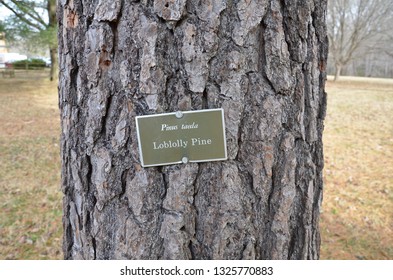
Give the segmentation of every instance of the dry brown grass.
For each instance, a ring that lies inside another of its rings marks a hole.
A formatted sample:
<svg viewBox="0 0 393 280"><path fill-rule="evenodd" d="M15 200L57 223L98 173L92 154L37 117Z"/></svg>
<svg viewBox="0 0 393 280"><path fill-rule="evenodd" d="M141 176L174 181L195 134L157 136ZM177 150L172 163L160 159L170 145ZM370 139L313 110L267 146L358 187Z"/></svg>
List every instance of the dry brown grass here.
<svg viewBox="0 0 393 280"><path fill-rule="evenodd" d="M321 221L322 237L321 259L393 259L393 79L343 78L337 82L328 81L326 90L328 94L328 112L325 124L324 141L325 165L325 182L323 210Z"/></svg>
<svg viewBox="0 0 393 280"><path fill-rule="evenodd" d="M59 115L57 107L57 94L56 83L50 83L44 74L38 76L24 73L17 73L16 78L0 78L0 259L61 259L61 237L62 233L61 214L61 193L59 187L60 174L59 155Z"/></svg>
<svg viewBox="0 0 393 280"><path fill-rule="evenodd" d="M327 82L328 100L328 112L325 125L324 143L325 151L325 184L323 210L321 220L322 242L321 259L393 259L393 80L352 78L344 78L337 83ZM61 237L62 233L61 216L61 193L59 189L60 174L59 153L59 116L57 106L56 84L48 82L45 77L22 76L18 74L16 79L0 78L0 259L61 259Z"/></svg>

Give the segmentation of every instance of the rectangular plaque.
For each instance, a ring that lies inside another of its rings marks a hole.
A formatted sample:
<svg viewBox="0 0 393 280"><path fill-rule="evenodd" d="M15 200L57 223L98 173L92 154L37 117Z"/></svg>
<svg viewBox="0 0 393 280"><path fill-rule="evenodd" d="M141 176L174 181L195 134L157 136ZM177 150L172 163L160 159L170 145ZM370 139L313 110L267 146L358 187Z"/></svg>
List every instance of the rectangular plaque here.
<svg viewBox="0 0 393 280"><path fill-rule="evenodd" d="M191 162L200 162L226 160L227 156L224 116L223 109L211 109L207 110L203 110L169 113L141 116L136 117L136 123L138 138L141 163L143 167L166 165Z"/></svg>

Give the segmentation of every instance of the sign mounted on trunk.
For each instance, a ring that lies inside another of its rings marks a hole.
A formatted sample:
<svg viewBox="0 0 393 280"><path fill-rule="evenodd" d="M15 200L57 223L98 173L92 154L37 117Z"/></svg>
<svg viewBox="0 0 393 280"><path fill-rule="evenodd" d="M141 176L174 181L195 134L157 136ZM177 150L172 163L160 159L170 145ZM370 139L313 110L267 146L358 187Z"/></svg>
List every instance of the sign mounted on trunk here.
<svg viewBox="0 0 393 280"><path fill-rule="evenodd" d="M136 125L139 145L140 159L143 167L166 165L193 162L201 162L227 160L227 154L224 115L223 109L210 109L203 110L169 113L141 116L136 117Z"/></svg>

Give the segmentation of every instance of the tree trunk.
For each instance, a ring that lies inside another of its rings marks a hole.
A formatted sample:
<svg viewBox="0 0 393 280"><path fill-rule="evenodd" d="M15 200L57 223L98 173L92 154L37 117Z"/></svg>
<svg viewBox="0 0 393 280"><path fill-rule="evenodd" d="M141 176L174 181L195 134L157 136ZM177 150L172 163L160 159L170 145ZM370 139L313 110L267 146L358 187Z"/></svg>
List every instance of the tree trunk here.
<svg viewBox="0 0 393 280"><path fill-rule="evenodd" d="M57 46L57 42L51 42L49 47L50 57L51 66L50 67L50 81L57 81L58 75L58 63L57 50L58 52ZM48 0L47 3L47 7L49 23L49 28L55 30L57 25L56 14L57 0Z"/></svg>
<svg viewBox="0 0 393 280"><path fill-rule="evenodd" d="M64 194L64 258L69 259L318 259L320 246L319 215L322 196L322 170L323 166L322 135L326 103L324 87L326 77L327 41L325 22L326 0L216 1L211 0L99 1L68 0L58 3L60 69L59 90L62 130L61 144L62 164L62 190ZM220 162L197 163L144 168L140 165L134 116L167 112L203 109L224 108L229 160Z"/></svg>
<svg viewBox="0 0 393 280"><path fill-rule="evenodd" d="M335 64L335 72L334 81L337 81L339 78L341 74L342 66L341 64Z"/></svg>
<svg viewBox="0 0 393 280"><path fill-rule="evenodd" d="M50 81L56 81L58 77L58 65L57 52L57 48L50 48L49 53L50 51L50 59L51 63L50 68Z"/></svg>

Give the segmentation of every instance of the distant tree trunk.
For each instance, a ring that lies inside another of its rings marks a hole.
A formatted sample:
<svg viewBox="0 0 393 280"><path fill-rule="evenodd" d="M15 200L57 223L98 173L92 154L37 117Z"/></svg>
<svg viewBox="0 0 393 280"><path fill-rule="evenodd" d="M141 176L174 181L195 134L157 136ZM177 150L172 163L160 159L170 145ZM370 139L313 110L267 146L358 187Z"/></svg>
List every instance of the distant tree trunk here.
<svg viewBox="0 0 393 280"><path fill-rule="evenodd" d="M57 48L50 48L49 52L50 54L50 59L51 63L50 68L50 80L52 81L56 81L58 77L58 67Z"/></svg>
<svg viewBox="0 0 393 280"><path fill-rule="evenodd" d="M334 81L336 81L340 78L342 67L342 65L338 63L336 63L335 66L335 72Z"/></svg>
<svg viewBox="0 0 393 280"><path fill-rule="evenodd" d="M62 130L61 144L62 162L62 190L64 194L64 259L319 259L319 215L322 196L322 170L323 166L322 135L326 104L325 81L326 77L327 41L325 22L326 0L216 1L211 0L99 1L69 0L58 3L60 68L59 89ZM134 116L194 109L223 108L225 113L228 161L143 168L140 164Z"/></svg>
<svg viewBox="0 0 393 280"><path fill-rule="evenodd" d="M51 46L49 48L51 65L50 66L50 80L53 81L57 81L58 75L58 68L57 47L57 42L51 42ZM57 24L56 11L57 4L57 0L48 0L47 3L47 7L49 22L49 28L54 29L56 29Z"/></svg>

